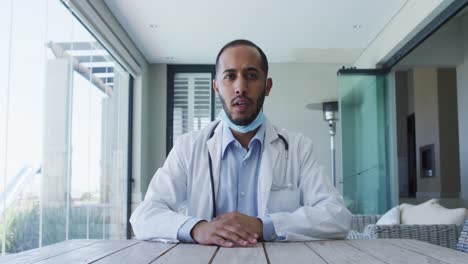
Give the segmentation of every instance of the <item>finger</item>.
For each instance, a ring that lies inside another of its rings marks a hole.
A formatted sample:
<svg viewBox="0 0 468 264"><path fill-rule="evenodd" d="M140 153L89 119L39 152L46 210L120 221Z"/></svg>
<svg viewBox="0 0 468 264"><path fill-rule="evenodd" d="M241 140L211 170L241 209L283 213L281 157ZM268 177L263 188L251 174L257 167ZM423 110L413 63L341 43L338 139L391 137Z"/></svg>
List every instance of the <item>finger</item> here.
<svg viewBox="0 0 468 264"><path fill-rule="evenodd" d="M250 233L256 240L260 239L259 235L256 233Z"/></svg>
<svg viewBox="0 0 468 264"><path fill-rule="evenodd" d="M251 244L256 244L257 242L257 240L254 235L251 234L251 233L244 229L239 225L237 227L235 226L225 226L225 229L235 234L245 241L246 241Z"/></svg>
<svg viewBox="0 0 468 264"><path fill-rule="evenodd" d="M239 222L236 226L236 227L241 228L246 232L247 232L252 239L252 242L254 238L255 242L256 243L260 238L259 234L258 234L247 225L241 225Z"/></svg>
<svg viewBox="0 0 468 264"><path fill-rule="evenodd" d="M234 243L230 241L228 241L223 238L219 236L213 236L212 239L212 244L214 244L223 247L233 247L234 245Z"/></svg>
<svg viewBox="0 0 468 264"><path fill-rule="evenodd" d="M250 243L243 239L234 232L229 231L225 226L224 229L218 231L217 234L219 236L227 240L232 241L242 246L248 246L248 244Z"/></svg>

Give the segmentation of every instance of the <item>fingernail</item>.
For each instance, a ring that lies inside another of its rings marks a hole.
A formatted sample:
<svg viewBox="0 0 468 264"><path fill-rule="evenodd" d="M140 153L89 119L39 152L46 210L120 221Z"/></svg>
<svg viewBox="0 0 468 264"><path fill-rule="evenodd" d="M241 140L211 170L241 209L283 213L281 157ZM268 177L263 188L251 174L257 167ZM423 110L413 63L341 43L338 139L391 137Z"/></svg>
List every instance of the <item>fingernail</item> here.
<svg viewBox="0 0 468 264"><path fill-rule="evenodd" d="M258 234L254 234L254 237L257 239L258 238Z"/></svg>

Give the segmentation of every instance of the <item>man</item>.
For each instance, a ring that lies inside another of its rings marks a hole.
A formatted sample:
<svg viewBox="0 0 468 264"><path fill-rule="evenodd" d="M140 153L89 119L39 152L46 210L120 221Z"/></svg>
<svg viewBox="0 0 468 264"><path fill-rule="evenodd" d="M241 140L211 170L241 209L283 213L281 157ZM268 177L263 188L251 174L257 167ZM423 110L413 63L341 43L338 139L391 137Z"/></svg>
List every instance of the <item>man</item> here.
<svg viewBox="0 0 468 264"><path fill-rule="evenodd" d="M338 192L330 185L314 156L311 139L274 127L266 118L262 111L264 99L271 91L272 79L268 77L268 61L262 50L252 42L245 40L235 40L225 45L218 54L216 61L216 76L213 82L213 87L223 106L219 119L211 123L201 131L184 134L174 146L162 168L157 171L151 182L144 201L137 207L130 220L137 239L190 242L219 245L225 247L254 245L260 240L270 241L332 239L344 238L349 230L351 216Z"/></svg>

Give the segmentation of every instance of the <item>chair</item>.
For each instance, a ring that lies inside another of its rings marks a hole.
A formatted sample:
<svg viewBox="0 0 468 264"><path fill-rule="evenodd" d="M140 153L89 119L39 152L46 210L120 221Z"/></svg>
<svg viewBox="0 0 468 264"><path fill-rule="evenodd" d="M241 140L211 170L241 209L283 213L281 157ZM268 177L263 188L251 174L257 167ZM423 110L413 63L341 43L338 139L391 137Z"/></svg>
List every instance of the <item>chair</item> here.
<svg viewBox="0 0 468 264"><path fill-rule="evenodd" d="M462 225L404 225L400 224L396 225L375 225L380 216L376 216L354 215L352 221L352 228L355 231L351 231L347 238L348 239L369 239L390 238L411 239L415 239L450 248L455 249L457 248L457 242L462 229ZM362 232L359 234L355 233L357 232Z"/></svg>
<svg viewBox="0 0 468 264"><path fill-rule="evenodd" d="M468 254L468 218L464 223L464 225L460 235L456 249L460 251L467 252Z"/></svg>

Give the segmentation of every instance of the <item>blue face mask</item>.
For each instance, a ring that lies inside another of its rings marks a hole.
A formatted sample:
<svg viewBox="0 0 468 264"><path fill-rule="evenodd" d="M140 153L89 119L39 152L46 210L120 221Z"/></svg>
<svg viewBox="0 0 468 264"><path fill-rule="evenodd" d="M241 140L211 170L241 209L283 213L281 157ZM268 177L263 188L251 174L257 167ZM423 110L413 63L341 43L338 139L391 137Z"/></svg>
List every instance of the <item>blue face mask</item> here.
<svg viewBox="0 0 468 264"><path fill-rule="evenodd" d="M245 133L250 132L256 129L263 124L266 119L264 114L263 111L260 111L255 120L254 120L249 124L245 126L240 126L235 124L231 121L223 109L220 113L219 116L220 120L221 120L226 123L229 127L235 131L242 133Z"/></svg>

